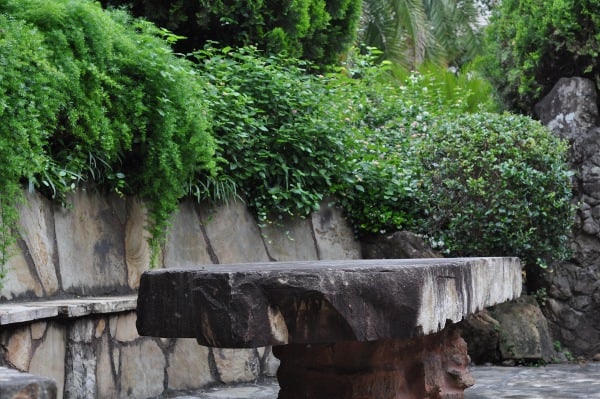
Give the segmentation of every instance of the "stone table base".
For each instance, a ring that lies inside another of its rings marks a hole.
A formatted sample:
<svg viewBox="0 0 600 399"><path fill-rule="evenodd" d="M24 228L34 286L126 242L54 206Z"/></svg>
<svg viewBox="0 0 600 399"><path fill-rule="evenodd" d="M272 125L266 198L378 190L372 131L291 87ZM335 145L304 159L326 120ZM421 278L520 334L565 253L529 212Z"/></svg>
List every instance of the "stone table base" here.
<svg viewBox="0 0 600 399"><path fill-rule="evenodd" d="M277 374L281 389L279 395L279 399L413 399L456 399L464 397L463 390L475 383L467 370L468 360L466 343L455 330L450 327L438 333L410 339L394 340L384 340L369 342L354 342L348 341L329 344L292 344L273 347L273 354L282 361Z"/></svg>

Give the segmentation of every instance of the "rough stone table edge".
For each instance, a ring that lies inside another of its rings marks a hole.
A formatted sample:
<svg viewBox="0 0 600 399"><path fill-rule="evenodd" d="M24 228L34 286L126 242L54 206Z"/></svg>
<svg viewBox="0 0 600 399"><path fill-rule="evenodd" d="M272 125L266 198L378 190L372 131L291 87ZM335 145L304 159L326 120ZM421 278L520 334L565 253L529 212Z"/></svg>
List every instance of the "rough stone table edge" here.
<svg viewBox="0 0 600 399"><path fill-rule="evenodd" d="M126 296L112 296L58 299L38 301L20 302L9 302L0 304L0 326L33 321L37 320L57 317L74 318L86 316L93 314L103 314L116 313L135 310L137 305L137 295L128 295Z"/></svg>

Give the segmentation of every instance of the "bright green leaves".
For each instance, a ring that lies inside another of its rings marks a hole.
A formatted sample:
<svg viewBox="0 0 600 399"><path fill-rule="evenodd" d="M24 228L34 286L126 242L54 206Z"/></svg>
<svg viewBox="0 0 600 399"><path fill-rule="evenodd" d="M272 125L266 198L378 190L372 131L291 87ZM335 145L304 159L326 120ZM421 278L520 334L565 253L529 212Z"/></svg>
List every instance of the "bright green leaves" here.
<svg viewBox="0 0 600 399"><path fill-rule="evenodd" d="M0 38L0 101L3 120L0 139L5 141L6 151L0 145L0 157L4 157L2 175L2 207L13 203L20 179L27 179L30 185L59 200L82 183L106 190L138 195L148 203L152 224L151 231L156 243L163 233L169 215L186 192L190 178L200 174L211 175L214 171L214 146L203 96L203 87L190 62L175 56L164 39L164 32L147 22L133 20L123 11L105 11L92 1L35 0L9 1L0 3L2 19Z"/></svg>

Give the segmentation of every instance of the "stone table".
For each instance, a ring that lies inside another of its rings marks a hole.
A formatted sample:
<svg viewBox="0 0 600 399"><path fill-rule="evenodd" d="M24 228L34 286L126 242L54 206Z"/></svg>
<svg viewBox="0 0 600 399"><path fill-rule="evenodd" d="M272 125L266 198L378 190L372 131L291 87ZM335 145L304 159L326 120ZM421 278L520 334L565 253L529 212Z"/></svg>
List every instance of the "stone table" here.
<svg viewBox="0 0 600 399"><path fill-rule="evenodd" d="M201 345L225 348L243 348L273 345L273 353L281 362L277 373L281 399L314 398L390 399L409 398L463 398L463 390L474 383L466 368L468 361L466 345L452 324L482 308L519 297L522 285L520 260L516 258L438 258L434 259L277 262L228 265L207 265L190 268L172 268L150 271L143 274L139 289L137 327L140 335L196 338Z"/></svg>

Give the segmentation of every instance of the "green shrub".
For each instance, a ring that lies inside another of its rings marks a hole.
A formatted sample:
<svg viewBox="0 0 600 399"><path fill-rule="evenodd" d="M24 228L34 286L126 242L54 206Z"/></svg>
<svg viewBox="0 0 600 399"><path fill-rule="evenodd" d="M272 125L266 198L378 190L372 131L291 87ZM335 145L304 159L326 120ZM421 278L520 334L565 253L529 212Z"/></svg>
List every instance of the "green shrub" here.
<svg viewBox="0 0 600 399"><path fill-rule="evenodd" d="M422 221L425 233L442 241L450 254L460 256L487 256L504 255L519 256L527 263L544 265L553 260L564 258L568 252L567 239L573 220L571 177L565 158L567 144L554 136L538 122L527 117L507 114L480 113L440 120L429 132L425 139L419 141L416 149L422 169L422 189L426 196L423 206L425 217Z"/></svg>
<svg viewBox="0 0 600 399"><path fill-rule="evenodd" d="M600 8L596 0L566 0L548 1L526 0L503 0L497 8L491 19L487 34L488 48L486 52L489 56L482 61L482 65L510 108L531 113L536 102L549 91L560 77L581 76L600 81L600 66L598 62L600 50Z"/></svg>
<svg viewBox="0 0 600 399"><path fill-rule="evenodd" d="M218 145L217 155L221 160L220 178L226 181L234 181L252 209L257 213L260 221L264 222L275 215L288 215L305 216L318 207L323 196L329 192L343 155L344 132L336 123L337 115L324 116L330 101L325 77L313 76L306 73L301 62L274 56L267 56L253 48L244 48L237 50L208 48L197 53L199 71L208 78L207 95L214 118L214 135Z"/></svg>
<svg viewBox="0 0 600 399"><path fill-rule="evenodd" d="M0 62L3 66L0 89L3 118L1 137L9 159L2 171L3 179L13 183L1 185L3 194L11 205L18 179L27 178L32 186L55 198L61 199L79 184L140 196L148 203L152 224L149 228L156 244L163 234L168 216L186 191L190 178L202 173L211 174L214 168L214 144L210 134L207 111L202 97L203 87L190 62L174 56L161 30L146 22L133 20L123 11L105 12L99 5L91 1L47 0L5 0L0 2L0 13L7 22L0 32ZM9 140L19 133L19 141Z"/></svg>
<svg viewBox="0 0 600 399"><path fill-rule="evenodd" d="M357 235L411 228L415 228L422 217L421 196L427 196L420 187L418 158L415 152L415 144L428 133L433 123L439 119L481 110L494 110L498 108L487 82L475 75L464 73L458 75L435 66L423 66L422 72L410 72L386 63L379 65L373 64L371 56L353 58L348 66L347 73L360 78L341 80L335 93L338 97L329 107L332 111L345 117L352 133L351 139L346 143L345 172L335 190L336 194L352 222ZM379 56L376 51L372 56Z"/></svg>
<svg viewBox="0 0 600 399"><path fill-rule="evenodd" d="M218 41L224 46L242 47L253 46L272 54L284 53L288 56L311 60L321 65L337 64L339 56L344 53L352 43L355 37L361 6L361 0L296 0L292 1L266 0L253 1L237 0L221 0L217 1L197 0L182 0L167 2L155 0L102 0L104 6L129 6L134 13L187 38L178 43L177 50L186 53L201 49L210 41Z"/></svg>

